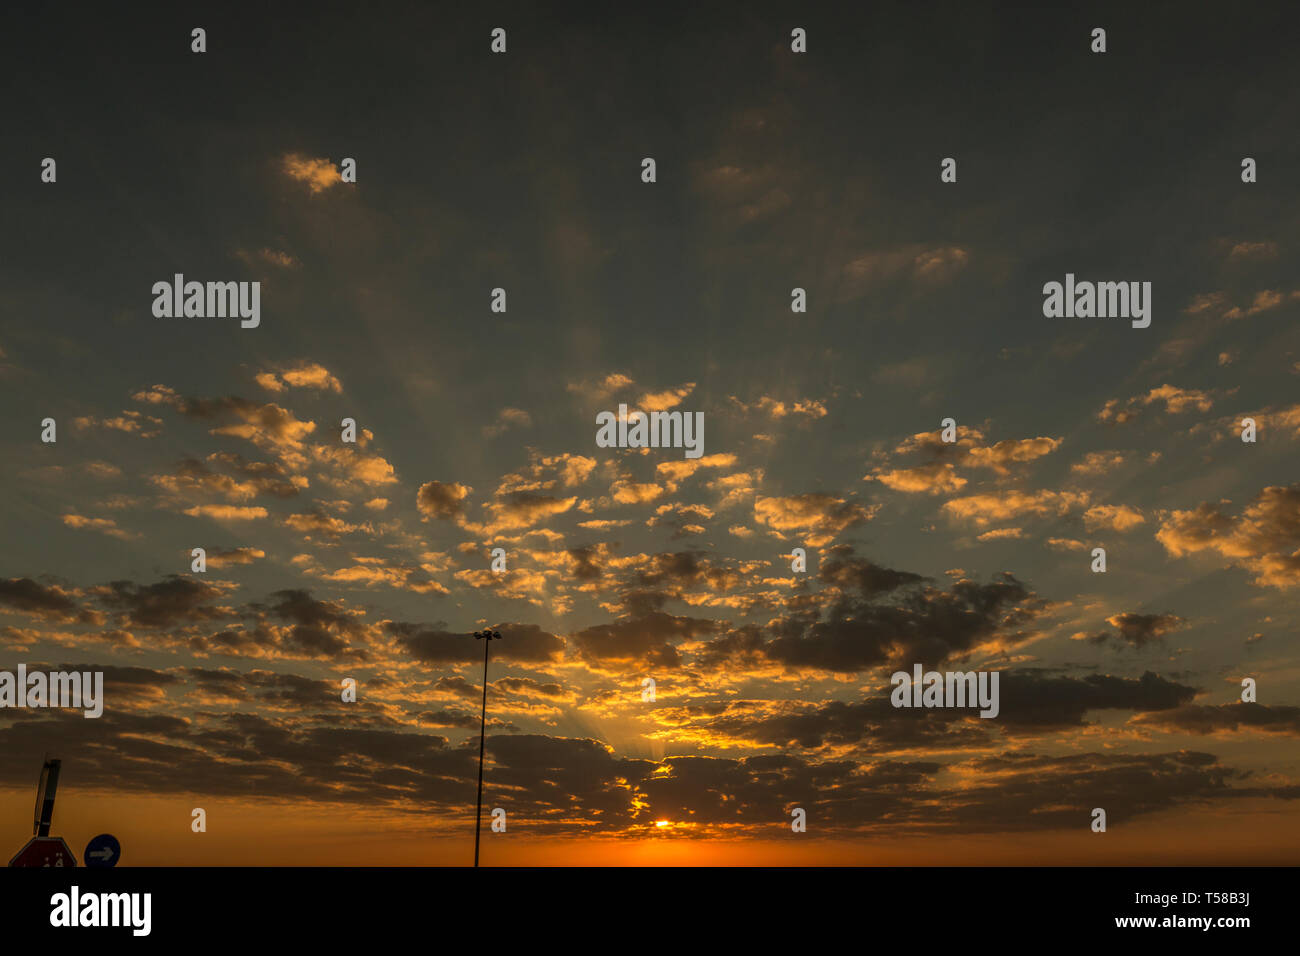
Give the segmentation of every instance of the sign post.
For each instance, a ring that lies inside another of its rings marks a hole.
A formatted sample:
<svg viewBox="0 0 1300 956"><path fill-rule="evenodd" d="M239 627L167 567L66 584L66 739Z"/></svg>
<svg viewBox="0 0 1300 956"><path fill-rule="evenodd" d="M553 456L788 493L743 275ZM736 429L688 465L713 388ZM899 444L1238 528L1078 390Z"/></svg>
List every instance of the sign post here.
<svg viewBox="0 0 1300 956"><path fill-rule="evenodd" d="M36 811L38 815L34 821L34 833L39 837L48 837L51 824L61 765L61 760L57 759L45 760L38 785Z"/></svg>
<svg viewBox="0 0 1300 956"><path fill-rule="evenodd" d="M38 784L33 831L35 835L9 862L9 867L75 867L78 862L63 838L49 836L61 764L60 759L50 759L45 761Z"/></svg>

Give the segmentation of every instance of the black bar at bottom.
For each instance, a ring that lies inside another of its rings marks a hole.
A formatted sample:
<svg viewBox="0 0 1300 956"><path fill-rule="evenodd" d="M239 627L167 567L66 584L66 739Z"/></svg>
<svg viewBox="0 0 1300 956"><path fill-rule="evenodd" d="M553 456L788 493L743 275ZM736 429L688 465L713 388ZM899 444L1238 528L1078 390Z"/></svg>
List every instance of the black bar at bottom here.
<svg viewBox="0 0 1300 956"><path fill-rule="evenodd" d="M1197 936L1228 947L1270 930L1275 934L1293 921L1295 868L1186 868L647 868L431 869L410 868L170 868L0 870L0 915L6 944L30 937L120 938L126 946L193 943L287 944L423 940L443 946L472 946L482 918L485 943L545 945L586 951L613 946L631 952L660 952L663 946L697 948L751 946L756 954L799 945L800 951L838 939L873 949L883 944L962 943L1039 940L1131 937L1145 945ZM150 894L148 936L136 936L133 927L52 926L58 893L69 898L74 884L83 907L87 894Z"/></svg>

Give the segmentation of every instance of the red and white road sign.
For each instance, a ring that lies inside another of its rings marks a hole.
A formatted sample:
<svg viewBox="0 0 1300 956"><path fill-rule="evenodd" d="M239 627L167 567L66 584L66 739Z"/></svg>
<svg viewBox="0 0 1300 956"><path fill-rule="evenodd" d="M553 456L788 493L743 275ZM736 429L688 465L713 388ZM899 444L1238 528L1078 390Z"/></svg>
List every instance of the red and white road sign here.
<svg viewBox="0 0 1300 956"><path fill-rule="evenodd" d="M76 867L76 859L65 841L59 837L33 837L9 862L9 867Z"/></svg>

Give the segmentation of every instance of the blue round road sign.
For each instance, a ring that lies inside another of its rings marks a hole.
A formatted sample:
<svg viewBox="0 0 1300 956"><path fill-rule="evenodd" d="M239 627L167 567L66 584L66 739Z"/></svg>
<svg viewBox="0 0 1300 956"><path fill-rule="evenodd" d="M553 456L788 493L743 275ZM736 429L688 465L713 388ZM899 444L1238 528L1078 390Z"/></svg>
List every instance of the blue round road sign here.
<svg viewBox="0 0 1300 956"><path fill-rule="evenodd" d="M102 834L95 837L88 843L83 856L83 862L86 867L101 868L115 867L120 856L120 844L116 838L108 834Z"/></svg>

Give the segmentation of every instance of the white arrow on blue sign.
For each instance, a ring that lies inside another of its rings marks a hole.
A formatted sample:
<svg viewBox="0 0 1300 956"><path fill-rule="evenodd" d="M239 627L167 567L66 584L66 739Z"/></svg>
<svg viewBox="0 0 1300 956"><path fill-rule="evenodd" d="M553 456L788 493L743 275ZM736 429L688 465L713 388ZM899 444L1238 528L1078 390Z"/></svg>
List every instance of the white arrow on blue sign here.
<svg viewBox="0 0 1300 956"><path fill-rule="evenodd" d="M120 856L120 845L117 839L109 834L101 834L91 839L87 846L83 855L83 859L85 867L100 868L106 868L115 866Z"/></svg>

